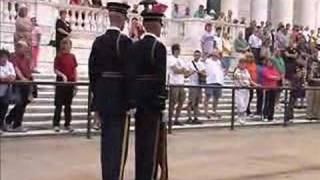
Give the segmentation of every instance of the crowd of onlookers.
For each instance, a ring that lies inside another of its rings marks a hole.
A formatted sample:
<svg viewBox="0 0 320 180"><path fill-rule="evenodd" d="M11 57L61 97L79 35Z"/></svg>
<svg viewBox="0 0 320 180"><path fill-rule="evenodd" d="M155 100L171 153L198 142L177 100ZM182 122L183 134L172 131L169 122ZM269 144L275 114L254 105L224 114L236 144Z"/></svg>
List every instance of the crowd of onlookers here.
<svg viewBox="0 0 320 180"><path fill-rule="evenodd" d="M37 97L37 86L27 83L33 81L35 73L40 73L37 71L38 57L40 48L41 36L41 32L36 20L36 18L28 18L28 8L24 6L20 6L16 20L16 31L14 34L14 52L10 53L6 50L0 50L0 80L3 84L0 85L0 132L4 131L13 132L26 132L27 130L22 125L23 118L28 104L34 100L32 99ZM71 54L72 43L70 39L71 28L69 23L66 20L67 11L62 10L56 24L56 37L52 45L56 47L56 54L53 67L57 82L77 82L77 63L75 55ZM64 129L70 132L74 131L70 125L72 117L71 110L72 99L77 91L76 87L72 85L67 86L56 86L54 100L55 108L53 120L53 127L56 132L60 132L60 123L62 107L64 106L65 122ZM17 80L23 83L21 84L13 84L11 83ZM13 106L8 113L9 105L13 105Z"/></svg>
<svg viewBox="0 0 320 180"><path fill-rule="evenodd" d="M200 113L199 106L203 101L204 107L204 115L209 119L213 116L220 119L222 115L217 112L220 98L224 96L221 87L225 84L225 80L229 78L234 81L235 86L244 87L268 87L264 89L237 89L235 93L235 101L238 112L239 123L245 123L248 117L259 117L266 121L274 121L274 110L280 110L282 101L280 97L281 91L276 88L283 86L288 86L294 89L290 91L288 105L286 111L286 120L288 121L294 118L294 108L307 108L307 119L320 119L320 114L317 108L320 104L320 91L303 91L304 86L320 86L320 65L318 49L320 48L320 28L316 31L305 27L280 24L275 26L268 22L258 24L253 20L243 33L241 30L235 39L231 40L229 31L218 24L207 23L204 28L204 33L201 38L201 50L196 50L193 55L193 59L186 61L180 56L181 48L179 44L172 45L171 49L172 55L167 58L168 85L209 85L215 87L202 89L194 87L188 90L188 107L183 107L186 97L185 87L171 87L169 116L173 118L175 125L184 125L179 119L182 109L187 108L189 118L187 123L196 124L202 123L199 119ZM0 81L9 83L16 80L25 81L33 81L33 73L39 73L37 69L39 50L41 39L41 33L36 18L28 18L28 9L24 6L20 6L16 21L16 31L14 35L14 53L10 54L7 50L0 50ZM29 85L14 85L0 84L0 130L11 131L26 131L22 126L23 116L27 106L37 94L37 87ZM56 55L54 63L54 70L57 82L77 82L77 62L75 56L71 53L72 43L70 39L72 32L71 26L67 19L68 11L61 10L55 26L56 37L50 44L56 48ZM60 132L60 120L62 108L64 105L65 121L64 126L66 130L73 131L70 125L72 117L71 112L72 100L77 90L74 86L57 86L55 92L55 108L53 120L53 127L56 132ZM145 31L138 18L134 17L130 21L129 36L134 41L139 40ZM232 23L232 11L228 11L227 16L222 13L216 18ZM204 6L200 6L194 17L201 18L205 16ZM177 6L174 6L173 18L178 18L182 17ZM131 13L138 13L138 6L134 6ZM9 104L13 104L14 108L7 114ZM190 9L186 8L186 15L190 16ZM257 97L256 103L252 103L253 97ZM99 128L99 121L94 124ZM202 98L203 90L205 97Z"/></svg>
<svg viewBox="0 0 320 180"><path fill-rule="evenodd" d="M249 89L237 89L235 92L235 101L238 112L239 123L244 124L249 117L255 117L265 121L273 121L276 109L279 111L284 109L282 105L283 101L279 98L282 92L278 87L287 86L293 88L289 93L288 103L285 110L285 119L287 123L294 118L294 108L307 108L307 119L313 120L320 119L320 114L316 109L320 104L320 91L309 91L305 92L304 87L308 86L312 87L320 85L320 59L319 55L320 41L320 27L317 32L305 27L278 24L275 30L273 25L269 22L257 24L253 20L249 27L243 32L239 32L238 37L231 42L228 32L224 32L220 26L213 27L213 24L209 23L205 24L205 32L201 38L201 51L194 51L194 59L187 61L181 59L180 55L180 47L177 45L172 46L172 52L173 56L168 59L169 84L174 85L211 85L215 87L204 90L205 97L201 98L202 92L201 88L189 88L188 113L189 119L186 123L202 123L198 120L199 114L199 103L204 99L204 114L209 120L212 116L222 117L217 112L217 108L219 100L222 95L220 86L224 86L224 81L229 75L236 86L245 87L257 87L257 90ZM171 94L169 116L174 118L174 124L179 125L184 124L178 120L185 101L186 93L184 87L172 87ZM208 114L208 102L212 98L212 114ZM254 95L257 98L256 103L252 103ZM193 109L194 115L190 114ZM255 112L252 111L255 106Z"/></svg>
<svg viewBox="0 0 320 180"><path fill-rule="evenodd" d="M185 7L182 11L180 8L182 7L177 4L174 4L173 7L171 14L172 19L191 18L209 19L213 20L220 21L228 23L239 24L246 24L246 19L243 17L239 20L235 18L234 18L232 10L228 10L228 12L227 13L223 12L216 12L213 10L208 11L205 7L204 5L199 5L198 9L193 13L195 14L191 14L191 10L189 6Z"/></svg>

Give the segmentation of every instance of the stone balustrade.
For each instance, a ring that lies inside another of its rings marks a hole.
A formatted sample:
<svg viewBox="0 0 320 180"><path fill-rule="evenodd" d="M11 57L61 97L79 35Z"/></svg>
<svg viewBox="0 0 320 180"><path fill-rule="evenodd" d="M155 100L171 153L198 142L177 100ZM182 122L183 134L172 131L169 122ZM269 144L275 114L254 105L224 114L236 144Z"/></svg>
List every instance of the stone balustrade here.
<svg viewBox="0 0 320 180"><path fill-rule="evenodd" d="M107 14L107 10L103 9L94 8L70 5L53 2L50 0L0 0L0 22L3 28L0 31L14 33L14 24L19 6L23 4L29 8L29 17L37 17L38 22L43 31L43 34L47 37L42 41L48 41L53 36L55 23L59 10L64 9L68 11L67 19L71 24L73 31L73 38L77 39L78 38L92 39L100 34L104 33L109 23ZM212 22L216 26L222 27L224 32L229 32L231 39L234 39L239 31L244 31L245 27L240 25L201 19L190 18L188 19L164 19L164 27L162 33L162 40L168 45L170 45L177 42L191 49L195 49L200 47L200 38L204 31L204 25L209 22ZM129 32L128 23L125 28L125 32ZM130 14L129 17L135 16ZM5 38L1 38L2 42Z"/></svg>

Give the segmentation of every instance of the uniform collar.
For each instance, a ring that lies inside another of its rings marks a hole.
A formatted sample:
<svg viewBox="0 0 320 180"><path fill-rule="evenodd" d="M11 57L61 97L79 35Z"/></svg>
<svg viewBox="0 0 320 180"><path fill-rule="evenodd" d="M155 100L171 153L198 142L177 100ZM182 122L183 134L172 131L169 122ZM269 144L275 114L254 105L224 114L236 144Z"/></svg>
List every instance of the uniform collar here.
<svg viewBox="0 0 320 180"><path fill-rule="evenodd" d="M115 26L109 26L111 27L107 28L107 31L112 30L116 31L121 32L120 28L119 28Z"/></svg>
<svg viewBox="0 0 320 180"><path fill-rule="evenodd" d="M142 38L145 38L146 36L150 36L156 39L157 40L159 40L159 38L154 34L147 32L145 33L144 33Z"/></svg>

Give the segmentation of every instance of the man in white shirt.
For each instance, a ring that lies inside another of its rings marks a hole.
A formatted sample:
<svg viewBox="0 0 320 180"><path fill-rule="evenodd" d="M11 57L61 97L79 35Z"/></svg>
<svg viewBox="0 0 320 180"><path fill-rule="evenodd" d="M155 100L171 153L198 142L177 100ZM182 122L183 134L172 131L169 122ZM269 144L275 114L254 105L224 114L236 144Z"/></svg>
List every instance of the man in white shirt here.
<svg viewBox="0 0 320 180"><path fill-rule="evenodd" d="M222 65L220 58L220 54L218 50L215 50L213 53L211 58L207 59L206 63L205 65L207 78L206 79L206 84L212 86L223 86L224 82L225 71ZM213 97L213 115L217 116L218 118L222 117L217 113L217 108L219 100L222 94L222 92L221 88L207 88L205 91L206 96L204 106L205 104L205 113L208 119L212 118L209 116L208 111L208 103L211 97L212 99Z"/></svg>
<svg viewBox="0 0 320 180"><path fill-rule="evenodd" d="M12 63L8 61L10 55L8 51L4 50L0 50L0 82L11 82L15 80L16 75L14 67ZM8 98L9 85L5 84L0 84L0 132L1 134L3 128L5 131L6 127L4 125L4 121L8 108L9 105Z"/></svg>
<svg viewBox="0 0 320 180"><path fill-rule="evenodd" d="M170 85L184 85L185 77L185 76L187 72L187 66L185 62L179 57L180 53L180 46L179 44L175 44L171 46L173 56L169 57L167 63L168 75L168 81ZM172 118L174 113L175 107L177 104L174 122L174 125L184 125L178 119L180 115L182 108L184 102L186 97L185 91L183 87L171 87L170 90L170 95L169 118Z"/></svg>
<svg viewBox="0 0 320 180"><path fill-rule="evenodd" d="M260 56L262 44L262 40L259 35L260 34L259 29L256 29L253 34L249 37L249 44L251 48L251 50L255 58L257 64L260 64L261 59Z"/></svg>
<svg viewBox="0 0 320 180"><path fill-rule="evenodd" d="M205 64L201 61L200 60L201 56L201 52L197 49L194 53L194 58L193 60L189 62L188 73L187 78L188 76L189 80L188 85L193 86L197 86L204 83L206 77L205 70ZM202 96L202 89L200 88L189 88L189 94L188 99L189 97L188 108L188 115L189 119L188 119L187 123L192 124L202 124L198 119L199 113L200 115L199 108L199 103L201 102ZM192 119L191 111L193 110L194 119Z"/></svg>

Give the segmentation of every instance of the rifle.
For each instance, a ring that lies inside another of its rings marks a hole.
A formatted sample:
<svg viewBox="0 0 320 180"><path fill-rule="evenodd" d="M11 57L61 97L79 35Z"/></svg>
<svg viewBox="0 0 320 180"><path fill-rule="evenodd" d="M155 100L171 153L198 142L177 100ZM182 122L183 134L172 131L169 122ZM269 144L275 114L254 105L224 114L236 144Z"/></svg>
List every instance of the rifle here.
<svg viewBox="0 0 320 180"><path fill-rule="evenodd" d="M160 117L159 135L158 138L157 153L156 168L154 172L154 179L157 179L158 175L159 168L161 169L160 178L159 180L167 180L169 179L168 174L168 166L167 147L167 124L163 119L163 112L161 112Z"/></svg>

